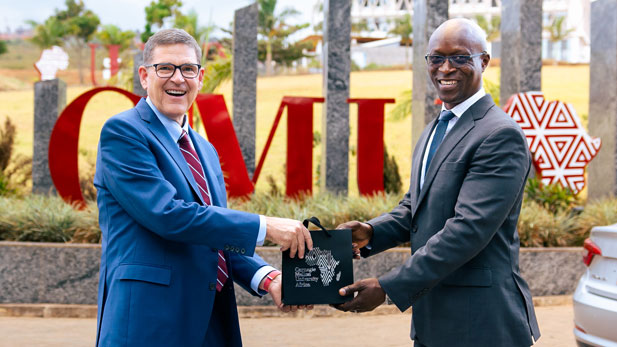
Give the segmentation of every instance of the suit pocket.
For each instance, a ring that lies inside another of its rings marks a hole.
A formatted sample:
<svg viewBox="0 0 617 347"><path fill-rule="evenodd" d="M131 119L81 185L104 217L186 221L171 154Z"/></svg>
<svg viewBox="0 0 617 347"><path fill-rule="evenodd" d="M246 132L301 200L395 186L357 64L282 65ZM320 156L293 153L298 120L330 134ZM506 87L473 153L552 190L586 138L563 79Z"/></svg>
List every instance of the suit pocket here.
<svg viewBox="0 0 617 347"><path fill-rule="evenodd" d="M148 265L138 264L120 264L116 270L116 277L121 280L134 280L169 286L171 278L171 270L172 269Z"/></svg>
<svg viewBox="0 0 617 347"><path fill-rule="evenodd" d="M467 268L463 267L444 279L441 285L448 286L475 287L490 287L492 284L492 272L490 268Z"/></svg>

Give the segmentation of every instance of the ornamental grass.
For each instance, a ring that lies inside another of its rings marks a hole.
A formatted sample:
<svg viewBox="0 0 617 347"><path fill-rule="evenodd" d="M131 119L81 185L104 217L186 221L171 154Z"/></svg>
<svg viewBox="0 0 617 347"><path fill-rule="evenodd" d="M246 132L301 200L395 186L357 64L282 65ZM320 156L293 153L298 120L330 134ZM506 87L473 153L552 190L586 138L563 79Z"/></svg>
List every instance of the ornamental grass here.
<svg viewBox="0 0 617 347"><path fill-rule="evenodd" d="M87 243L100 243L101 233L98 224L98 210L94 202L90 202L85 210L78 210L67 204L59 197L51 196L29 195L24 197L10 196L0 197L0 240L14 241ZM398 204L402 196L393 194L381 194L370 197L343 197L331 194L317 194L313 196L296 199L265 193L255 193L250 200L230 199L228 207L254 213L301 220L314 216L319 218L324 227L331 229L344 222L352 220L365 221L389 211ZM528 199L524 201L519 220L518 229L522 247L548 247L581 246L593 226L617 224L617 198L611 198L591 202L584 206L582 212L578 212L574 209L552 212L541 204Z"/></svg>

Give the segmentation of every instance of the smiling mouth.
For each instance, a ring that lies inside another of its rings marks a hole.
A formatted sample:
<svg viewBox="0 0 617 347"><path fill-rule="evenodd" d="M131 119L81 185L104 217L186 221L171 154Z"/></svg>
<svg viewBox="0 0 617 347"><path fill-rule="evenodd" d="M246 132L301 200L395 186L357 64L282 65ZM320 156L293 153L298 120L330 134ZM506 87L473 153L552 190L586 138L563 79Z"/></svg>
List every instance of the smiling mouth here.
<svg viewBox="0 0 617 347"><path fill-rule="evenodd" d="M439 80L439 84L445 86L452 86L457 84L459 82L455 80Z"/></svg>
<svg viewBox="0 0 617 347"><path fill-rule="evenodd" d="M183 96L187 93L185 92L187 91L177 90L170 89L165 91L168 95L176 97Z"/></svg>

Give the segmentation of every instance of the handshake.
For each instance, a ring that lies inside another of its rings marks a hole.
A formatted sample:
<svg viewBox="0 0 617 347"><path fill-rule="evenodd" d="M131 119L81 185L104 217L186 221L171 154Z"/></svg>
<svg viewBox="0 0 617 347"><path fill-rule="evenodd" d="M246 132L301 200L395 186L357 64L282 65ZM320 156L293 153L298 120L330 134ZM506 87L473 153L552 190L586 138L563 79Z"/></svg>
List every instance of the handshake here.
<svg viewBox="0 0 617 347"><path fill-rule="evenodd" d="M299 221L290 219L273 217L266 217L266 239L281 246L280 251L289 251L289 255L292 259L297 255L301 260L313 247L313 241L307 228ZM342 311L363 312L372 310L385 301L385 293L376 278L372 278L359 281L340 289L339 296L352 296L357 292L355 298L347 302L331 306ZM360 259L360 249L369 243L373 235L373 228L368 224L356 221L351 221L339 225L336 229L350 229L352 234L352 241L351 248L355 259ZM280 288L280 275L276 282L276 291L270 293L275 303L281 310L286 312L301 309L312 309L313 305L283 305Z"/></svg>
<svg viewBox="0 0 617 347"><path fill-rule="evenodd" d="M266 233L266 239L281 246L280 250L283 251L289 250L292 258L297 254L299 258L304 258L305 252L313 249L313 242L307 228L300 221L285 218L269 217L265 217L267 226ZM352 229L352 246L354 258L360 259L360 248L365 247L371 239L373 232L372 227L368 224L355 221L350 221L337 226L337 229Z"/></svg>

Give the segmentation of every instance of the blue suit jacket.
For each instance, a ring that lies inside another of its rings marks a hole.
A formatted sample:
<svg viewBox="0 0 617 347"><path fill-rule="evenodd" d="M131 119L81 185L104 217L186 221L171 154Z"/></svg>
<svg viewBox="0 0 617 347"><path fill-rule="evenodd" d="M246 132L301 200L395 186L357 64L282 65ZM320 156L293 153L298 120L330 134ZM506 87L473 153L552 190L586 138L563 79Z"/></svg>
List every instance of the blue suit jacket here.
<svg viewBox="0 0 617 347"><path fill-rule="evenodd" d="M211 192L212 206L204 206L195 181L178 147L147 103L143 98L136 107L115 116L107 121L101 132L94 183L98 191L99 220L102 231L102 252L98 298L98 325L97 346L203 346L211 315L216 292L217 249L225 250L231 280L256 295L250 288L250 281L257 270L267 264L254 252L260 223L258 215L227 209L224 179L216 151L212 145L190 129L189 134L202 163ZM231 314L227 314L234 344L240 343L233 286L225 286L231 295L222 295Z"/></svg>

